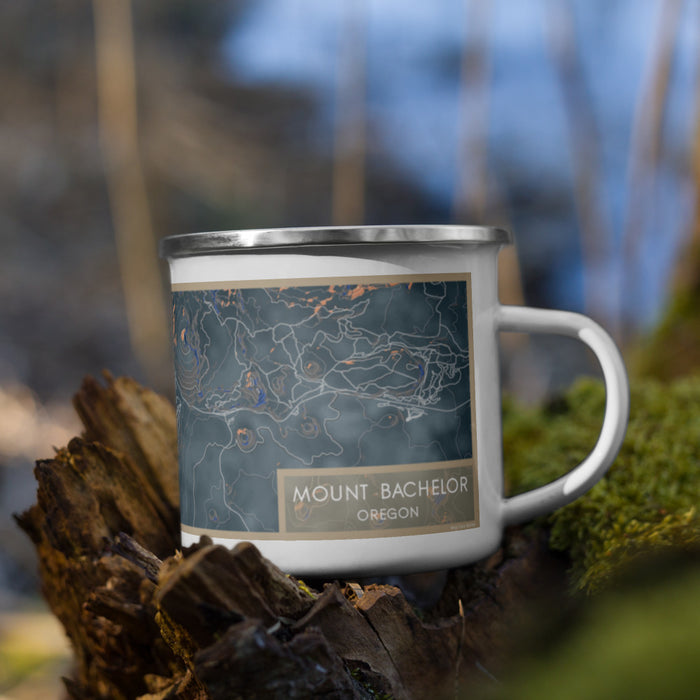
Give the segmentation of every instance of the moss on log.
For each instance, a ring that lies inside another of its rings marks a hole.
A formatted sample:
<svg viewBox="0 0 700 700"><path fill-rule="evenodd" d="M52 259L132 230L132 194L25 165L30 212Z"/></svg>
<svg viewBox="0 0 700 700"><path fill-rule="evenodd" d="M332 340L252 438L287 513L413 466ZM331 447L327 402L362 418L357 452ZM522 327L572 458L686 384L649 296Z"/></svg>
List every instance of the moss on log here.
<svg viewBox="0 0 700 700"><path fill-rule="evenodd" d="M417 578L405 577L382 583L362 581L299 581L279 570L248 542L229 550L206 541L180 552L174 410L168 402L129 379L106 376L103 383L87 378L74 400L86 432L36 466L37 503L16 519L37 547L44 596L70 637L75 656L75 673L65 682L69 697L155 700L169 698L196 700L227 698L451 698L486 693L485 697L513 697L517 685L494 683L493 676L505 677L530 657L531 642L553 625L564 624L582 589L591 594L606 590L632 564L647 560L650 553L688 551L695 562L700 535L696 506L699 501L700 377L666 384L648 381L633 384L630 427L620 454L608 475L583 498L530 526L507 530L501 549L482 563ZM504 435L508 486L512 494L548 481L581 460L592 448L602 420L604 395L601 385L587 381L578 383L563 397L535 410L505 405ZM411 595L427 582L437 600L417 608ZM539 682L524 675L523 689ZM561 653L562 669L570 659Z"/></svg>
<svg viewBox="0 0 700 700"><path fill-rule="evenodd" d="M130 379L106 375L103 383L87 378L74 400L86 432L36 466L37 503L16 519L37 548L44 596L65 629L75 652L75 674L65 682L70 698L148 699L261 698L400 698L451 697L485 675L484 668L496 668L506 652L514 619L540 595L542 571L562 571L561 561L551 555L541 532L510 531L500 552L483 563L450 572L439 602L430 609L413 608L399 587L362 582L316 581L308 585L283 573L246 542L232 551L205 541L179 552L176 444L174 410L169 403ZM442 587L446 576L437 574L435 581Z"/></svg>
<svg viewBox="0 0 700 700"><path fill-rule="evenodd" d="M668 383L649 380L633 382L631 392L631 412L627 434L619 455L606 476L585 495L542 520L551 530L550 546L566 552L572 559L571 582L574 588L594 592L604 590L616 576L637 559L665 549L693 548L700 544L700 411L700 375ZM581 380L563 397L543 407L526 409L507 403L504 420L504 443L507 482L512 493L524 491L556 478L582 460L592 449L599 431L604 408L605 391L597 381Z"/></svg>

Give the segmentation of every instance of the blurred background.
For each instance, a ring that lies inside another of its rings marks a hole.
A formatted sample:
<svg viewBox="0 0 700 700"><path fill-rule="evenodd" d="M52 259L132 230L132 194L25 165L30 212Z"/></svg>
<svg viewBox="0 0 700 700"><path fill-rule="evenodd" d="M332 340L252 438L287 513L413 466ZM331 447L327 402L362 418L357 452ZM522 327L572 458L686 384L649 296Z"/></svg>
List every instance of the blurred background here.
<svg viewBox="0 0 700 700"><path fill-rule="evenodd" d="M125 374L172 396L168 332L167 269L157 257L157 239L175 233L236 228L337 224L483 223L508 226L516 233L517 249L504 257L502 301L582 311L602 323L628 353L641 344L664 317L674 293L692 278L700 235L700 0L450 0L410 3L395 0L268 0L115 2L111 0L3 1L0 5L0 531L0 650L17 649L15 611L39 607L32 547L10 517L34 502L33 463L80 431L69 402L85 374ZM578 372L596 372L582 348L542 337L504 354L504 386L525 400L536 401L570 382ZM0 659L0 694L23 698L15 666ZM62 658L60 632L46 658Z"/></svg>

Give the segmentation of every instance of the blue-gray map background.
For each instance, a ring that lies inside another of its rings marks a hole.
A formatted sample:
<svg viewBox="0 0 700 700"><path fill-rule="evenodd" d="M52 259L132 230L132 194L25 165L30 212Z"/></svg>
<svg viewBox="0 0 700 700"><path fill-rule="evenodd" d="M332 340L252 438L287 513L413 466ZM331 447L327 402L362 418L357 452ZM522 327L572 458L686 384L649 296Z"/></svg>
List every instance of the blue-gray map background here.
<svg viewBox="0 0 700 700"><path fill-rule="evenodd" d="M278 531L277 468L374 466L470 459L472 452L467 281L443 281L386 281L354 284L184 291L173 292L173 308L182 523L193 527L270 533Z"/></svg>

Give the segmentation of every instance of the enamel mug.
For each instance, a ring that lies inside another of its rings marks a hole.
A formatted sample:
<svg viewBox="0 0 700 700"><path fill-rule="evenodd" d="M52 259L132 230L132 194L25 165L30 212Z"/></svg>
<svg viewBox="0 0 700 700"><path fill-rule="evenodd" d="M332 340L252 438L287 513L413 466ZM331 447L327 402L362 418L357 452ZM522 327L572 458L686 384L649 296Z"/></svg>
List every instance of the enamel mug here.
<svg viewBox="0 0 700 700"><path fill-rule="evenodd" d="M497 255L512 238L501 228L458 226L399 226L393 227L308 228L213 232L173 236L163 239L160 252L169 262L172 285L172 311L183 547L206 535L227 547L248 540L283 570L296 575L356 576L436 570L462 565L485 557L499 547L504 526L524 521L570 503L598 481L614 460L625 434L629 405L626 371L617 348L603 329L587 317L569 312L500 305L497 294ZM596 353L606 384L605 414L599 440L588 457L557 481L509 499L503 496L502 442L498 339L500 331L552 333L575 337Z"/></svg>

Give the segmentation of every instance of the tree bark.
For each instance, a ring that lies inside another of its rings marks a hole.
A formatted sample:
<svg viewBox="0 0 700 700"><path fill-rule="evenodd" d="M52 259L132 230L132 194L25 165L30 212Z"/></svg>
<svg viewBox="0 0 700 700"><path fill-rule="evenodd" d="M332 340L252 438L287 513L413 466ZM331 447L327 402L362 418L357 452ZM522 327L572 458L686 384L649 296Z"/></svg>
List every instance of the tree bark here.
<svg viewBox="0 0 700 700"><path fill-rule="evenodd" d="M438 602L418 610L398 586L361 582L317 581L312 587L280 571L249 542L230 550L205 540L180 552L174 410L169 402L127 378L105 377L105 384L88 377L74 399L85 433L36 466L37 503L16 519L37 548L44 597L66 630L75 652L75 672L65 683L69 698L151 699L170 698L430 698L453 697L498 669L507 656L514 620L537 597L543 571L555 571L547 580L563 581L562 564L550 556L541 530L510 530L500 551L486 562L450 571ZM409 587L411 578L397 580Z"/></svg>

